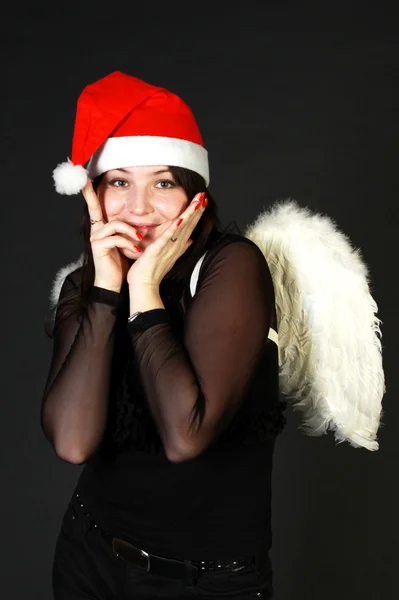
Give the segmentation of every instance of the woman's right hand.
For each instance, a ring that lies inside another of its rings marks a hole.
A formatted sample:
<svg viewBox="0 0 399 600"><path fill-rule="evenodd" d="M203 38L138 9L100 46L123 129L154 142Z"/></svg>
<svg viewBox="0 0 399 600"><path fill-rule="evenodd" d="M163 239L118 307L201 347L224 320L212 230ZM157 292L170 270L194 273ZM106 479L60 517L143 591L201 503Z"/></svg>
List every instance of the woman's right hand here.
<svg viewBox="0 0 399 600"><path fill-rule="evenodd" d="M116 220L105 222L101 206L89 177L82 193L87 203L91 226L90 239L95 270L94 285L119 293L130 266L128 258L121 253L119 249L125 249L131 252L137 252L137 244L139 237L134 227L124 222Z"/></svg>

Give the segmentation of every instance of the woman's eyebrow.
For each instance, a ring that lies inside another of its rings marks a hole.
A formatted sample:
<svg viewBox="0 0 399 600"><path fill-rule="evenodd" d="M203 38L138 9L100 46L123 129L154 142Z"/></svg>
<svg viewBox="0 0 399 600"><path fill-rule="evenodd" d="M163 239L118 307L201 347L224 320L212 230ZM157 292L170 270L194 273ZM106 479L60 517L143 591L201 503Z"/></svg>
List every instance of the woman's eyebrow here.
<svg viewBox="0 0 399 600"><path fill-rule="evenodd" d="M160 170L153 172L154 175L156 175L164 173L170 173L170 169L164 169Z"/></svg>
<svg viewBox="0 0 399 600"><path fill-rule="evenodd" d="M157 175L163 173L170 173L170 169L163 169L150 173L153 175ZM128 169L121 168L117 168L119 169L114 169L114 170L123 172L127 174L131 174L130 173Z"/></svg>

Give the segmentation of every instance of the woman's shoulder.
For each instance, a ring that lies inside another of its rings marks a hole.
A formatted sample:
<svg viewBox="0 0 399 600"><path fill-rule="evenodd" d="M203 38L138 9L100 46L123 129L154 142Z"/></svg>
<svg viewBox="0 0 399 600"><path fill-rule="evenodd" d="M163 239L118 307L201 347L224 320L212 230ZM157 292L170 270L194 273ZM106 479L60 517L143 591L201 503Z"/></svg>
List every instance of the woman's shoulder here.
<svg viewBox="0 0 399 600"><path fill-rule="evenodd" d="M218 232L219 235L215 235L211 245L202 253L191 273L190 282L191 295L193 295L193 291L202 285L206 278L213 278L214 273L220 275L220 269L225 268L231 273L239 274L245 273L249 278L252 274L255 280L266 278L268 282L271 281L271 277L270 270L264 255L258 246L251 240L245 237L242 233L230 232Z"/></svg>
<svg viewBox="0 0 399 600"><path fill-rule="evenodd" d="M265 256L257 244L243 234L235 232L228 231L226 232L219 232L214 238L212 243L202 255L203 261L201 267L202 273L212 264L223 256L224 259L234 261L241 258L245 261L250 260L260 263L259 261L264 265L266 261Z"/></svg>
<svg viewBox="0 0 399 600"><path fill-rule="evenodd" d="M249 246L253 247L255 252L260 252L259 248L253 241L246 237L243 233L239 232L229 231L218 231L215 235L212 242L211 246L207 249L207 254L212 254L216 253L223 248L232 244L237 245L237 244Z"/></svg>

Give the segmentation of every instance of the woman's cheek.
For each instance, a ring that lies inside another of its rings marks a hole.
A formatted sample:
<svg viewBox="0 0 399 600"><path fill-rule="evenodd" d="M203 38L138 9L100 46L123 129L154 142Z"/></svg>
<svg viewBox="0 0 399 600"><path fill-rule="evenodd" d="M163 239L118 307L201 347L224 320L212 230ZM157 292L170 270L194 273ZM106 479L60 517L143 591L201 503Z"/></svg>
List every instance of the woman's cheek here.
<svg viewBox="0 0 399 600"><path fill-rule="evenodd" d="M118 198L109 197L105 197L104 200L104 204L103 204L105 212L109 218L110 217L119 214L117 213L121 212L122 207L122 203L120 199Z"/></svg>

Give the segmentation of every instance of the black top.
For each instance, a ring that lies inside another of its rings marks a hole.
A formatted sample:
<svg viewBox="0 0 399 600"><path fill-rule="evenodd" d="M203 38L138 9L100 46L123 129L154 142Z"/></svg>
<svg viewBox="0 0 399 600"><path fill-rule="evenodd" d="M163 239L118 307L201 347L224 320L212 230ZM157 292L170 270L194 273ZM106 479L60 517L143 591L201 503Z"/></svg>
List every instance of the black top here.
<svg viewBox="0 0 399 600"><path fill-rule="evenodd" d="M165 308L146 312L128 325L129 299L127 285L123 286L120 294L93 287L85 315L78 320L74 315L56 323L52 361L43 400L42 425L45 434L62 459L85 464L77 486L91 513L105 529L155 554L183 559L207 559L249 556L271 547L270 517L272 457L275 439L284 426L284 405L279 398L277 345L268 338L269 327L277 330L273 284L265 257L254 243L241 235L230 233L219 236L208 251L200 269L196 295L191 297L189 276L177 295L161 295ZM192 438L192 445L182 446L182 458L174 461L172 449L178 447L191 410L196 403L204 408L204 418L199 435ZM81 268L66 277L61 292L62 299L80 282Z"/></svg>

